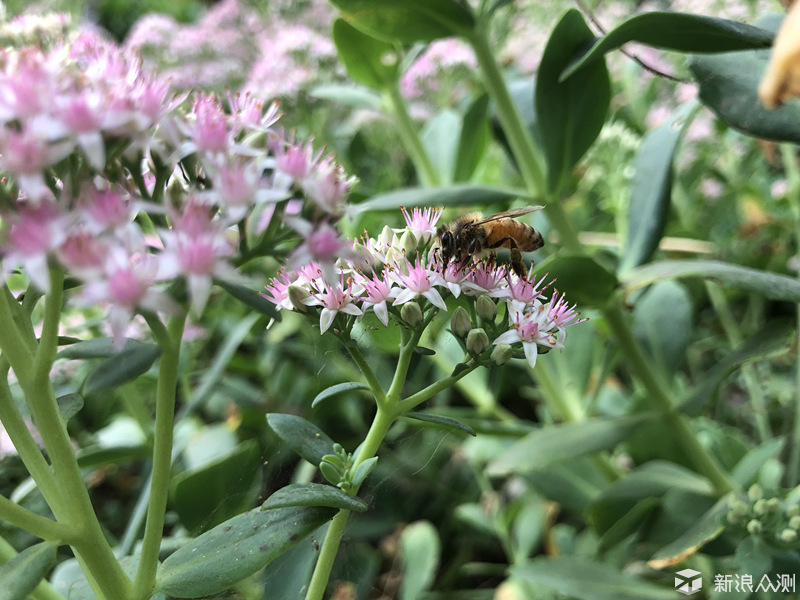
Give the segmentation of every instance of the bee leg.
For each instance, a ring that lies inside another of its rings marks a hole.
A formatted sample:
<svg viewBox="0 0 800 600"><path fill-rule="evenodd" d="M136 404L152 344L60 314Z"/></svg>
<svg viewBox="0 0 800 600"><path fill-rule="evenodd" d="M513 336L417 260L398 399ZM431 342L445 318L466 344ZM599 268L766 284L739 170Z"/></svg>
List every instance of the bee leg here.
<svg viewBox="0 0 800 600"><path fill-rule="evenodd" d="M506 245L509 247L510 253L510 263L513 270L520 278L525 279L526 277L524 265L522 259L522 255L514 238L510 237L507 237L492 245L492 248L497 248Z"/></svg>

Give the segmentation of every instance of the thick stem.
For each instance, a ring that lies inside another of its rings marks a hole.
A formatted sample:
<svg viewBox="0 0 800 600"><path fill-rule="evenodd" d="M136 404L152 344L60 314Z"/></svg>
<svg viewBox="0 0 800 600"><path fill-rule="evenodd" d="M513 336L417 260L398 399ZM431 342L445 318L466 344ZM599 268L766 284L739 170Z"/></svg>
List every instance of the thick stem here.
<svg viewBox="0 0 800 600"><path fill-rule="evenodd" d="M0 519L20 528L42 539L49 541L68 543L72 532L67 526L37 514L0 495Z"/></svg>
<svg viewBox="0 0 800 600"><path fill-rule="evenodd" d="M134 584L133 600L147 600L151 596L158 564L158 557L162 540L171 469L175 405L181 342L185 321L185 317L175 317L170 322L168 328L168 339L163 339L163 333L159 340L162 347L157 388L153 454L153 466L150 495L140 560Z"/></svg>
<svg viewBox="0 0 800 600"><path fill-rule="evenodd" d="M330 575L346 526L350 514L349 510L341 509L334 518L329 527L324 541L320 549L320 553L306 596L306 600L322 600ZM353 469L365 461L373 458L389 430L398 413L378 407L375 418L356 458ZM355 495L359 490L355 488L348 493Z"/></svg>
<svg viewBox="0 0 800 600"><path fill-rule="evenodd" d="M612 298L603 312L607 323L614 333L617 340L628 361L630 367L647 392L647 398L663 416L673 432L675 439L699 472L710 480L718 494L722 495L736 488L706 448L702 446L683 415L675 413L666 386L658 376L645 356L639 344L635 339L621 308L621 301L617 298Z"/></svg>
<svg viewBox="0 0 800 600"><path fill-rule="evenodd" d="M413 163L421 184L425 187L432 187L440 185L440 177L418 134L418 129L411 118L406 108L405 103L396 85L390 85L385 91L385 95L388 100L400 138L410 158Z"/></svg>

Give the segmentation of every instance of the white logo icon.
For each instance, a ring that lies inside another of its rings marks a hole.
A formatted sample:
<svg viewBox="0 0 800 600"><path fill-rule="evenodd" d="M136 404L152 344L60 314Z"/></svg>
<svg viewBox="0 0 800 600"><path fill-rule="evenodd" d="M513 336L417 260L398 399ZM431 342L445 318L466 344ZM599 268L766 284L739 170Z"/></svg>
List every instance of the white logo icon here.
<svg viewBox="0 0 800 600"><path fill-rule="evenodd" d="M691 595L701 590L702 586L702 580L701 573L692 569L684 569L684 570L677 572L675 578L675 587L678 592L685 595Z"/></svg>

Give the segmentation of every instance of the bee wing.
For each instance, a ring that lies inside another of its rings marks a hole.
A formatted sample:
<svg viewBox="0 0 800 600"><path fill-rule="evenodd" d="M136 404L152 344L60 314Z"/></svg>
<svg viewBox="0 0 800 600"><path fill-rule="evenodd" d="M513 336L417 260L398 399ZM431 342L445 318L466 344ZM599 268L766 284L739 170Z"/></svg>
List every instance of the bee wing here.
<svg viewBox="0 0 800 600"><path fill-rule="evenodd" d="M516 218L535 211L543 209L545 206L527 206L509 210L492 215L470 224L472 226L479 225L496 220L504 218Z"/></svg>

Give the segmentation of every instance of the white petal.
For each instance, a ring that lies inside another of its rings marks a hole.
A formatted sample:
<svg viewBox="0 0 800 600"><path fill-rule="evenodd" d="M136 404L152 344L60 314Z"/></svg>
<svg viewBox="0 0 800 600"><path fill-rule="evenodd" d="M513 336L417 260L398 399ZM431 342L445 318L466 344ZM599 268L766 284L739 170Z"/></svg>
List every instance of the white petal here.
<svg viewBox="0 0 800 600"><path fill-rule="evenodd" d="M387 305L386 300L374 305L373 308L374 311L379 320L386 326L388 326L388 321L389 317Z"/></svg>
<svg viewBox="0 0 800 600"><path fill-rule="evenodd" d="M321 312L320 319L320 329L322 334L329 328L333 321L336 315L336 311L332 310L328 308L323 308Z"/></svg>
<svg viewBox="0 0 800 600"><path fill-rule="evenodd" d="M209 297L212 284L211 276L205 275L190 274L188 277L188 287L191 298L192 310L196 316L201 315L207 303Z"/></svg>
<svg viewBox="0 0 800 600"><path fill-rule="evenodd" d="M538 347L536 343L532 342L523 342L523 347L526 359L531 368L535 366L538 353Z"/></svg>
<svg viewBox="0 0 800 600"><path fill-rule="evenodd" d="M432 288L423 293L423 296L427 298L433 305L441 309L446 311L447 307L442 297L436 289Z"/></svg>
<svg viewBox="0 0 800 600"><path fill-rule="evenodd" d="M516 329L512 329L500 335L492 344L513 344L521 341L521 337Z"/></svg>

